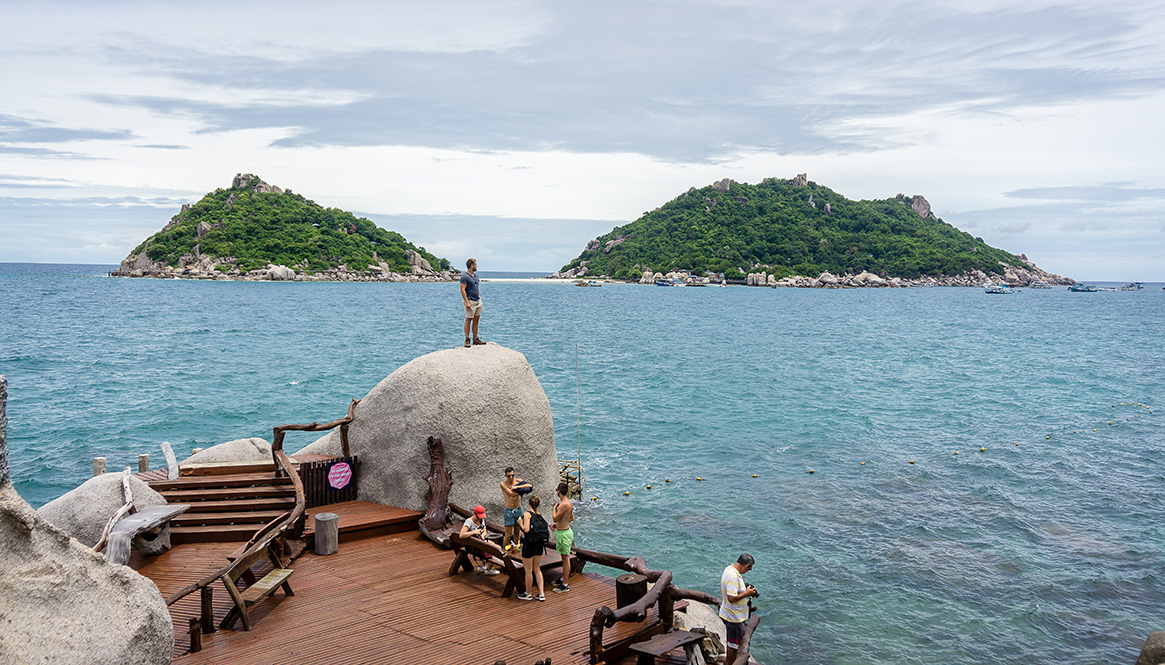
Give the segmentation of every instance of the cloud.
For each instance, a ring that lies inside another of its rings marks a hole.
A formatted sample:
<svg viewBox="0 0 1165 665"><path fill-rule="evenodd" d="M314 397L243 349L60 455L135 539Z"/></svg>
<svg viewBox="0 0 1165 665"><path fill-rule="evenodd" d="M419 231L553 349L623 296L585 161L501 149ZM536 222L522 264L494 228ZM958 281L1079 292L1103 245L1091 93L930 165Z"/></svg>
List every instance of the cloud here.
<svg viewBox="0 0 1165 665"><path fill-rule="evenodd" d="M71 141L102 140L122 140L133 137L133 133L128 130L77 129L53 126L47 123L33 121L13 116L0 114L0 142L11 143L59 143Z"/></svg>
<svg viewBox="0 0 1165 665"><path fill-rule="evenodd" d="M1148 188L1134 187L1131 183L1121 182L1087 186L1071 186L1026 188L1005 192L1005 196L1019 199L1093 202L1097 203L1118 204L1137 199L1165 200L1165 188Z"/></svg>

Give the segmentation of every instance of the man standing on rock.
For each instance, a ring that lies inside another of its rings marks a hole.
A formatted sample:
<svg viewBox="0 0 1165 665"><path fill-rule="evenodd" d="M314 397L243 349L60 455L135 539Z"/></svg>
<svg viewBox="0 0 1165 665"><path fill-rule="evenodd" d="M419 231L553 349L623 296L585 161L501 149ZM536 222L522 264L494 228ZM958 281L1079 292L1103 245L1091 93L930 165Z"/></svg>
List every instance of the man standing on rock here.
<svg viewBox="0 0 1165 665"><path fill-rule="evenodd" d="M477 265L475 259L469 258L466 263L467 271L460 276L460 288L465 310L465 318L464 331L465 337L464 346L468 348L471 344L471 328L472 330L472 345L481 345L486 343L478 338L479 321L482 309L479 290L479 280L476 274Z"/></svg>
<svg viewBox="0 0 1165 665"><path fill-rule="evenodd" d="M727 651L725 665L734 665L745 625L750 617L748 598L758 595L756 588L744 582L743 575L752 569L755 560L748 552L740 555L736 562L726 567L721 577L721 589L722 601L718 615L725 622L727 634Z"/></svg>
<svg viewBox="0 0 1165 665"><path fill-rule="evenodd" d="M504 537L502 545L507 550L513 545L516 550L521 531L518 527L523 515L523 511L521 507L521 495L528 493L533 489L531 484L516 477L513 467L506 467L504 471L505 479L500 485L504 498Z"/></svg>
<svg viewBox="0 0 1165 665"><path fill-rule="evenodd" d="M557 486L557 501L553 509L553 521L555 532L556 550L562 557L562 577L555 585L552 591L556 593L566 592L570 590L567 580L570 574L570 556L574 535L570 524L574 520L573 504L568 495L569 489L567 483L563 482Z"/></svg>

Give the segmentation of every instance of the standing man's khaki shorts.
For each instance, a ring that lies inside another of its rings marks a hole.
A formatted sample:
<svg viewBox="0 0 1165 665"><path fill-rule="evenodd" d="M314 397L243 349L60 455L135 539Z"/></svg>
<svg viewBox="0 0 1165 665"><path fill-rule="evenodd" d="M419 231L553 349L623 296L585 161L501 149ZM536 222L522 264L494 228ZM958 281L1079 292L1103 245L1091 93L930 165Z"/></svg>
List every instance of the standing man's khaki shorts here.
<svg viewBox="0 0 1165 665"><path fill-rule="evenodd" d="M472 319L480 317L482 309L482 305L480 300L477 301L469 300L469 306L464 307L466 319Z"/></svg>

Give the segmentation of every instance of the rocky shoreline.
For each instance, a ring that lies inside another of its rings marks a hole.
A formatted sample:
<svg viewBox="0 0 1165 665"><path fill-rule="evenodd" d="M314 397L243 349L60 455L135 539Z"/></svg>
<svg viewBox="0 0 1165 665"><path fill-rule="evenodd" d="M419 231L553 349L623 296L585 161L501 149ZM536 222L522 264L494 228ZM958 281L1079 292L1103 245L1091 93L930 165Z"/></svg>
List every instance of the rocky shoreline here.
<svg viewBox="0 0 1165 665"><path fill-rule="evenodd" d="M453 271L437 271L418 253L409 250L407 256L412 272L398 273L390 270L388 264L374 255L377 264L371 264L364 270L354 270L344 265L322 271L306 271L306 265L289 266L270 264L265 268L243 271L237 268L235 258L187 254L180 259L176 267L153 261L145 254L131 254L108 276L115 277L233 281L399 282L451 282L460 279L460 273Z"/></svg>
<svg viewBox="0 0 1165 665"><path fill-rule="evenodd" d="M728 283L777 288L902 288L943 286L966 287L980 287L986 284L1004 284L1014 287L1022 287L1041 282L1051 285L1073 285L1077 280L1040 270L1022 254L1018 256L1029 267L1019 268L1001 263L1004 274L989 274L977 269L957 275L924 276L913 278L904 278L877 274L866 271L856 274L849 273L838 276L826 271L815 277L793 275L778 279L774 274L764 271L747 273L745 280L729 280ZM689 285L713 285L722 282L719 278L698 275L683 271L675 271L664 274L645 270L640 278L629 283L652 284L663 281L679 281ZM547 279L560 279L575 280L596 277L587 275L586 261L574 269L549 275ZM754 268L771 268L771 266L754 266Z"/></svg>

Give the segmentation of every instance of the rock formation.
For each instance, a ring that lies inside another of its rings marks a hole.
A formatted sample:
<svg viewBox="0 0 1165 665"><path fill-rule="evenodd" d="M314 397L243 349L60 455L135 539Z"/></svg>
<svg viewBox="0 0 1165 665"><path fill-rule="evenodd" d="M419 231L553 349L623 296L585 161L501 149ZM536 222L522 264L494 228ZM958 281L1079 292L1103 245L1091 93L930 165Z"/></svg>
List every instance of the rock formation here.
<svg viewBox="0 0 1165 665"><path fill-rule="evenodd" d="M806 187L808 183L807 174L802 174L798 174L793 178L792 185L795 187Z"/></svg>
<svg viewBox="0 0 1165 665"><path fill-rule="evenodd" d="M109 519L123 504L122 473L118 472L92 477L76 488L46 504L37 510L38 515L61 531L88 547L96 545ZM129 483L136 508L156 505L166 505L166 500L145 482L132 475Z"/></svg>
<svg viewBox="0 0 1165 665"><path fill-rule="evenodd" d="M293 281L296 277L295 271L283 265L275 265L269 264L267 270L266 279L273 281Z"/></svg>
<svg viewBox="0 0 1165 665"><path fill-rule="evenodd" d="M505 466L514 466L518 476L532 481L544 503L552 501L559 478L550 403L522 353L491 343L481 346L438 351L412 360L392 373L371 390L358 405L349 433L351 451L360 457L359 499L424 511L430 461L425 440L431 435L442 439L446 453L446 468L454 475L450 500L463 506L485 505L491 520L501 521L503 503L499 487ZM340 455L339 431L335 429L300 452Z"/></svg>
<svg viewBox="0 0 1165 665"><path fill-rule="evenodd" d="M0 663L52 663L56 665L95 665L109 663L170 663L173 650L173 628L169 612L155 584L126 566L111 564L40 517L16 492L8 479L6 444L6 379L0 375Z"/></svg>
<svg viewBox="0 0 1165 665"><path fill-rule="evenodd" d="M272 462L271 444L266 440L255 437L233 440L207 448L181 461L179 466L194 463L239 462Z"/></svg>
<svg viewBox="0 0 1165 665"><path fill-rule="evenodd" d="M245 174L239 173L233 178L231 188L233 189L247 186L251 181L257 181L253 187L253 190L258 193L270 193L281 194L283 190L278 187L270 185L252 174Z"/></svg>
<svg viewBox="0 0 1165 665"><path fill-rule="evenodd" d="M729 191L731 185L734 181L728 178L725 178L721 180L714 182L712 185L713 188L720 192L725 193Z"/></svg>

